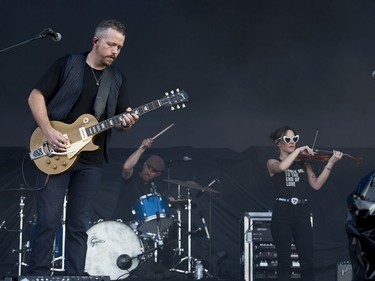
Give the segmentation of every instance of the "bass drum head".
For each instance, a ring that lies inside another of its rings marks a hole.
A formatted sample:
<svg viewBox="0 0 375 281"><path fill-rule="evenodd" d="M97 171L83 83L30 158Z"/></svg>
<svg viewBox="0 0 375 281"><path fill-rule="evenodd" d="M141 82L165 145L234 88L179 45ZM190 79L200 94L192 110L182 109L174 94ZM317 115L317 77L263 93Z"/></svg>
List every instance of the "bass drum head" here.
<svg viewBox="0 0 375 281"><path fill-rule="evenodd" d="M87 232L88 237L87 244L87 250L85 272L93 276L110 276L110 280L126 279L129 275L129 273L137 267L139 263L137 256L143 252L143 246L141 241L132 229L132 228L123 223L115 221L104 221L96 224L89 228Z"/></svg>

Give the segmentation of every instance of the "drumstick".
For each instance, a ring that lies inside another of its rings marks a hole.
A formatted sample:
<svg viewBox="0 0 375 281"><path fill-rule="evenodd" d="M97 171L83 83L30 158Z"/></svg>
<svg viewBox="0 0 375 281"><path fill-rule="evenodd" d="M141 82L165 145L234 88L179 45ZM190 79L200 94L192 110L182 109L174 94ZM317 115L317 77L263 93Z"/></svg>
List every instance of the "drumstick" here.
<svg viewBox="0 0 375 281"><path fill-rule="evenodd" d="M160 132L156 135L153 137L152 136L152 140L154 140L166 131L171 128L174 124L173 122L172 124L167 127Z"/></svg>

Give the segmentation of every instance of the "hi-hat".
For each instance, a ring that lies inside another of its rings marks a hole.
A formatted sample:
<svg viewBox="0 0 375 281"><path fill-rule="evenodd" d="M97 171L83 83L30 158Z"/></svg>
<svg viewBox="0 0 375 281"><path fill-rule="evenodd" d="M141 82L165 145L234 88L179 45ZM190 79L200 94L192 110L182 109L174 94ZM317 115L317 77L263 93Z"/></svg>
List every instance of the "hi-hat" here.
<svg viewBox="0 0 375 281"><path fill-rule="evenodd" d="M185 181L170 179L164 179L164 181L169 182L174 184L183 186L189 188L196 189L198 190L211 192L215 193L219 193L219 191L212 189L208 187L205 187L200 185L194 181Z"/></svg>

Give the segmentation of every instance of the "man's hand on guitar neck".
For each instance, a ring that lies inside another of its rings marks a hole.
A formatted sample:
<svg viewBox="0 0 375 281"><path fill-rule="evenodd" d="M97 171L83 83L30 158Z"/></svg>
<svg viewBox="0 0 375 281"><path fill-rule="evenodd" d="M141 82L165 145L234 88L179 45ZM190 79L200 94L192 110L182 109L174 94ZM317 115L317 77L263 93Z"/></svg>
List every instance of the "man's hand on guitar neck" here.
<svg viewBox="0 0 375 281"><path fill-rule="evenodd" d="M122 117L121 126L116 126L116 129L124 130L125 131L129 129L138 121L139 117L138 115L134 113L130 107L128 107L126 111L126 113L122 114Z"/></svg>

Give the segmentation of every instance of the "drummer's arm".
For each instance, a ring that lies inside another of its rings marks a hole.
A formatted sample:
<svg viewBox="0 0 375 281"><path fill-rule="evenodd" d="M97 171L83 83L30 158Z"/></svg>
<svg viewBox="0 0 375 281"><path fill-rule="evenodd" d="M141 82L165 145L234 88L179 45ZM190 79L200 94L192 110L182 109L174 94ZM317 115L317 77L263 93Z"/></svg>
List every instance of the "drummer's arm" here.
<svg viewBox="0 0 375 281"><path fill-rule="evenodd" d="M128 179L133 175L133 171L135 166L138 162L143 153L150 147L152 143L152 139L151 138L143 140L141 146L129 156L125 162L124 162L122 170L122 176L124 179Z"/></svg>

